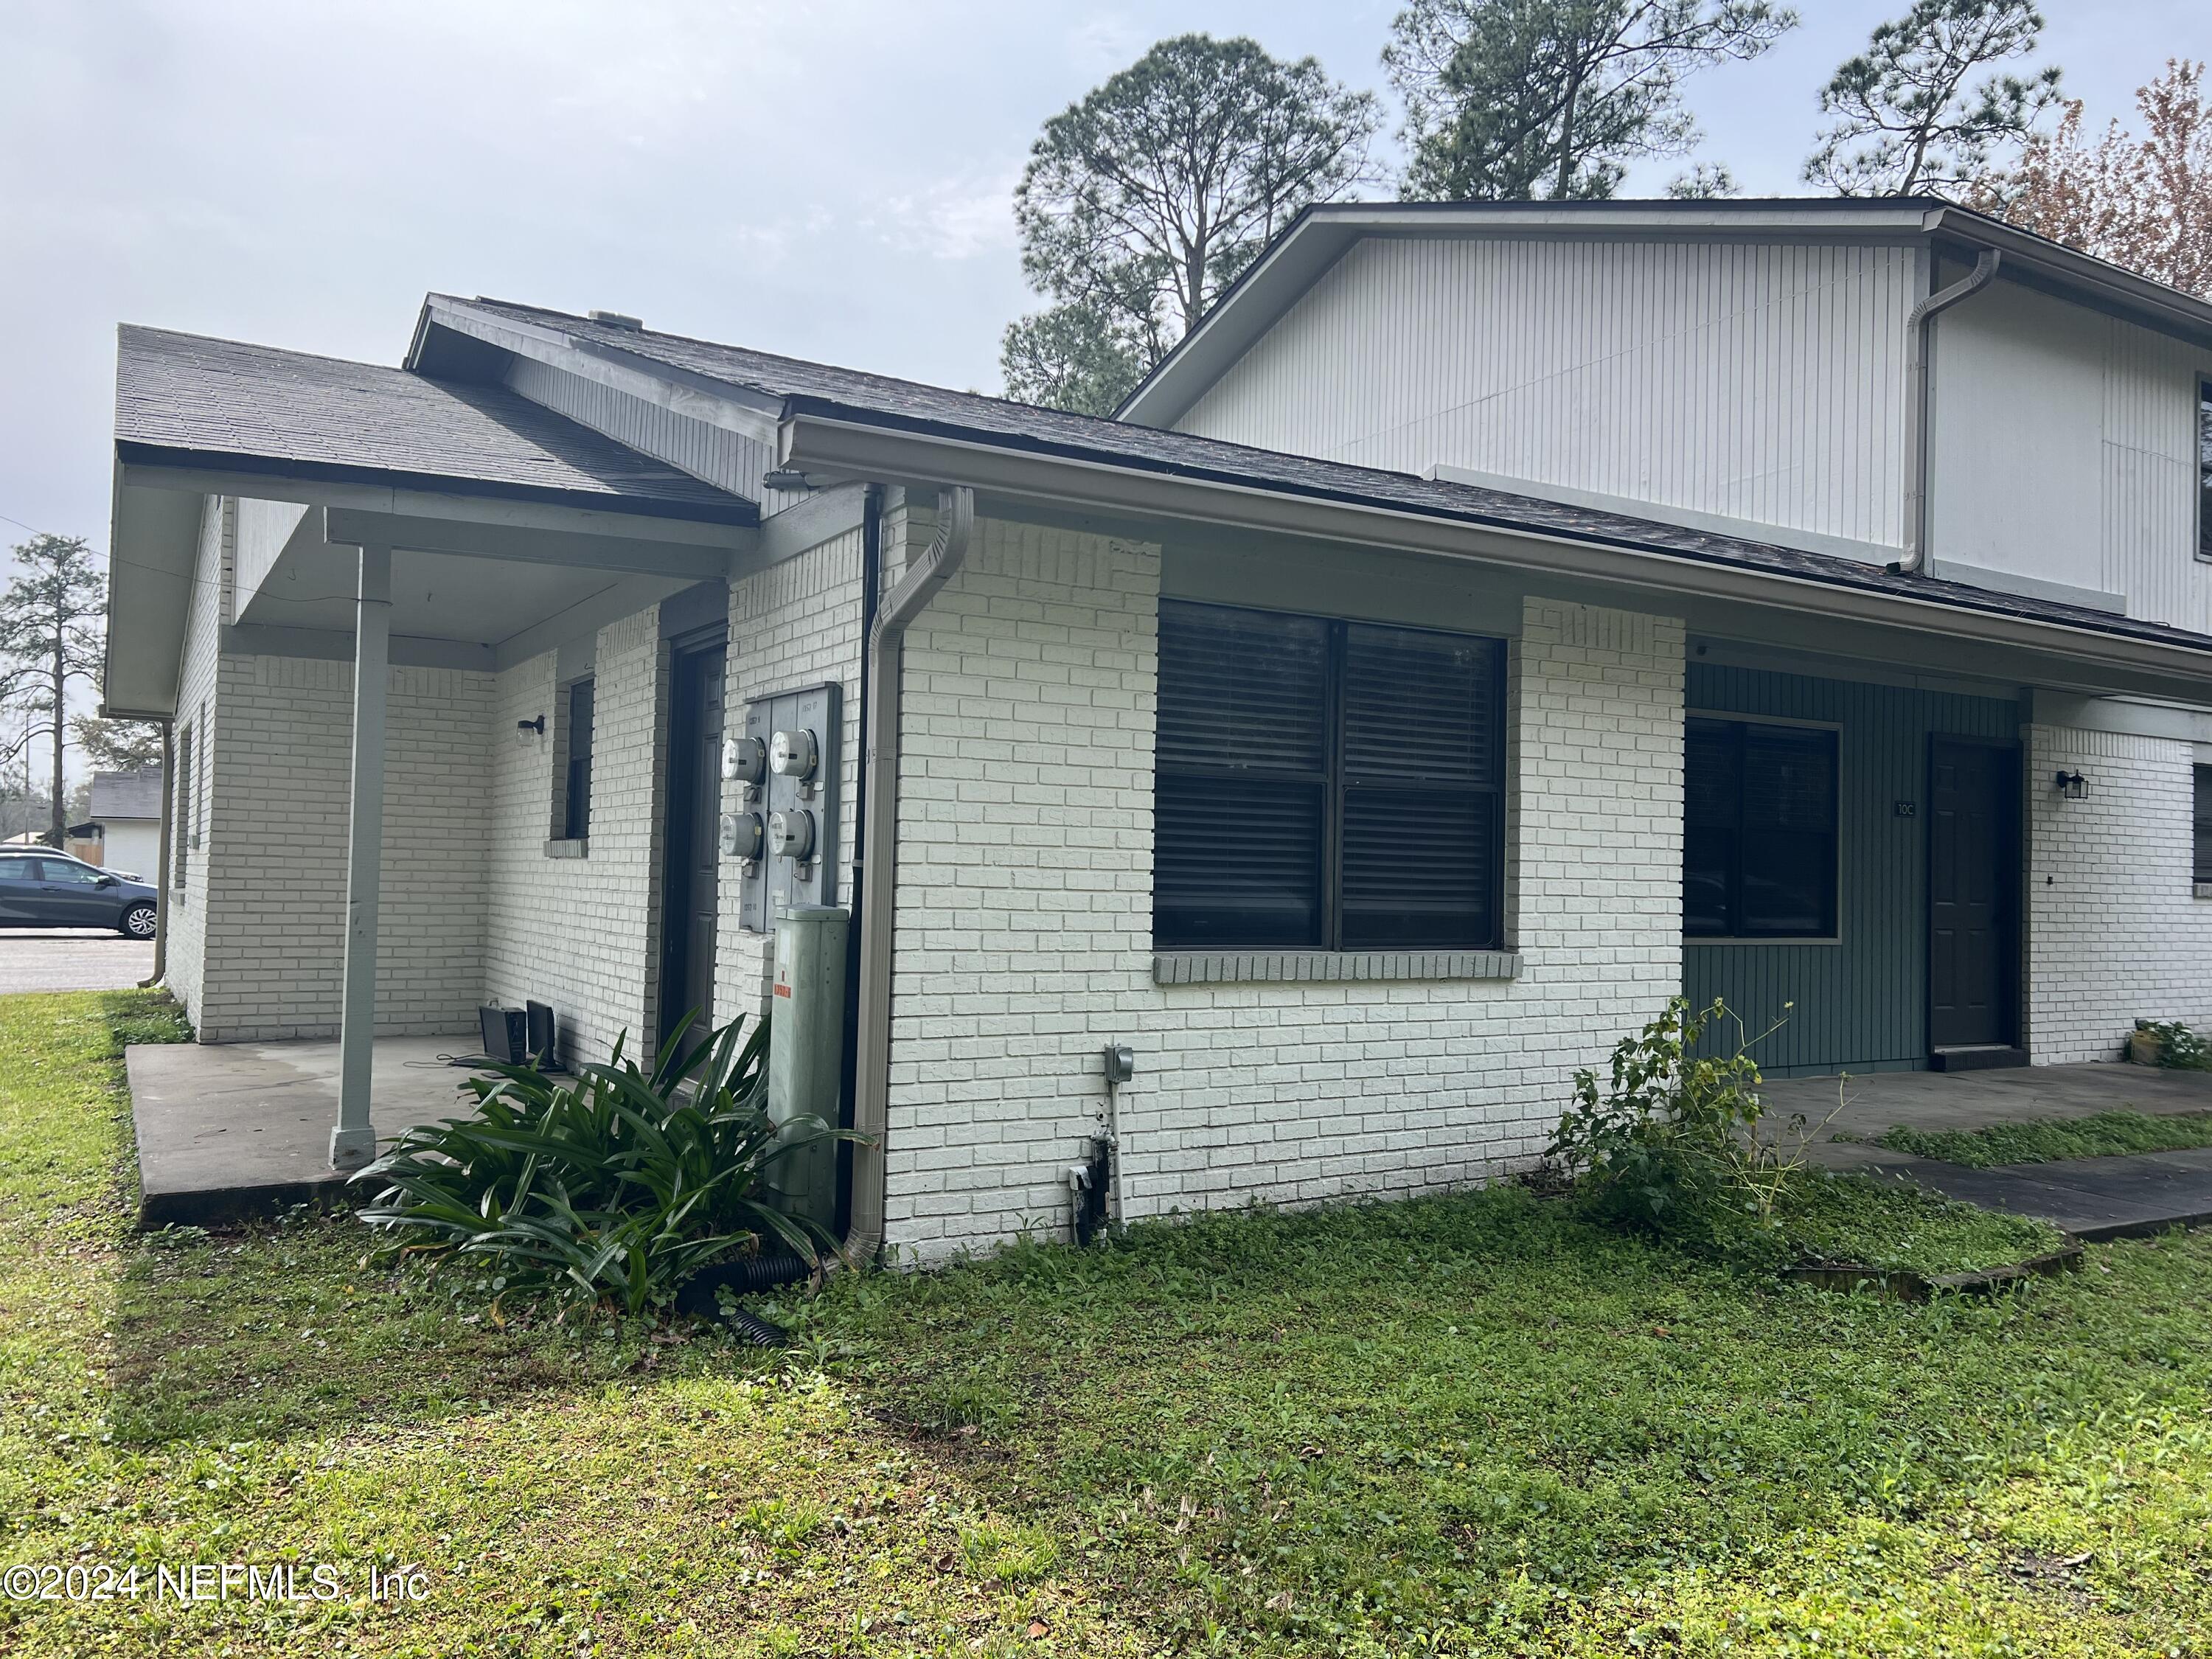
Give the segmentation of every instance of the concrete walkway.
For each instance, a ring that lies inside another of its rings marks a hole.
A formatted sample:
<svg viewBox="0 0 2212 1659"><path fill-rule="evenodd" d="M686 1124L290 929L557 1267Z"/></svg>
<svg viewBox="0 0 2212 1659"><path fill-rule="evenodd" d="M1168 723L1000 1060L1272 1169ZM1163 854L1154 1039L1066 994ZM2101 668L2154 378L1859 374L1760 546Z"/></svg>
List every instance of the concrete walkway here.
<svg viewBox="0 0 2212 1659"><path fill-rule="evenodd" d="M0 994L80 990L120 990L134 988L151 975L154 951L152 941L134 941L108 930L0 929Z"/></svg>
<svg viewBox="0 0 2212 1659"><path fill-rule="evenodd" d="M2155 1115L2212 1111L2212 1075L2107 1062L1951 1073L1903 1073L1775 1080L1765 1088L1770 1113L1802 1114L1820 1131L1807 1150L1809 1160L1829 1168L1901 1179L1984 1207L2044 1218L2086 1240L2135 1236L2212 1221L2212 1148L1972 1169L1864 1144L1897 1125L1925 1131L1972 1131L1998 1122L2083 1117L2120 1109ZM1836 1141L1838 1133L1865 1139Z"/></svg>
<svg viewBox="0 0 2212 1659"><path fill-rule="evenodd" d="M141 1176L140 1225L215 1224L337 1195L341 1185L327 1163L331 1131L337 1119L338 1049L334 1041L258 1044L145 1044L126 1050ZM381 1141L414 1125L462 1114L458 1093L466 1073L438 1056L480 1051L473 1035L443 1037L380 1039L374 1044L372 1076L373 1122Z"/></svg>

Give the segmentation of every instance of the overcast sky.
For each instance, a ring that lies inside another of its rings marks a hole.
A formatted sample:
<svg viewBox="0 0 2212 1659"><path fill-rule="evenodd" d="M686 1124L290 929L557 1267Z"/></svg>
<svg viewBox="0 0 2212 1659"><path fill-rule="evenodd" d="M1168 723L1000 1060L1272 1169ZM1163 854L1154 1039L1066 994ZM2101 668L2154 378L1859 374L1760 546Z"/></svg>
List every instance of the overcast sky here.
<svg viewBox="0 0 2212 1659"><path fill-rule="evenodd" d="M0 1L0 517L106 543L114 328L124 319L391 363L403 354L420 300L429 289L641 314L650 325L957 386L996 390L999 331L1027 304L1012 233L1009 194L1040 124L1166 33L1250 33L1277 55L1314 53L1340 80L1377 88L1392 0L1126 3L588 0ZM1795 194L1822 79L1904 0L1801 0L1808 21L1762 61L1708 72L1686 88L1707 136L1698 158L1727 162L1749 193ZM2203 0L2046 0L2046 50L2097 118L2131 112L2131 93L2172 53L2212 55L2212 12ZM1649 193L1681 168L1668 161L1632 181Z"/></svg>

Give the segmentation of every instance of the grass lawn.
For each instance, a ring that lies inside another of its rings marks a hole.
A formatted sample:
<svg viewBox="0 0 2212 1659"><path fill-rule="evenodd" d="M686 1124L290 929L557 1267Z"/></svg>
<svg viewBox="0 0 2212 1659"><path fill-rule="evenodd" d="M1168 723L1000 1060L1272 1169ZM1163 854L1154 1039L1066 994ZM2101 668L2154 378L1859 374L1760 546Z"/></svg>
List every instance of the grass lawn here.
<svg viewBox="0 0 2212 1659"><path fill-rule="evenodd" d="M2031 1120L1991 1125L1974 1131L1921 1131L1895 1125L1873 1143L1904 1153L1978 1168L2090 1157L2152 1152L2212 1146L2212 1112L2154 1115L2121 1109L2075 1119Z"/></svg>
<svg viewBox="0 0 2212 1659"><path fill-rule="evenodd" d="M131 1237L117 1024L155 1035L166 1018L140 994L0 1000L0 1565L327 1562L342 1568L348 1599L301 1602L0 1602L0 1652L33 1654L949 1654L1344 1653L2118 1655L2212 1654L2212 1235L2094 1247L2087 1272L1993 1300L1908 1304L1820 1292L1595 1230L1516 1188L1418 1203L1212 1218L1087 1254L1035 1246L936 1276L846 1279L816 1303L782 1304L799 1345L766 1357L711 1336L605 1326L586 1337L482 1318L474 1300L365 1266L358 1224L319 1218L213 1238ZM376 1605L361 1593L369 1565L422 1565L426 1600Z"/></svg>

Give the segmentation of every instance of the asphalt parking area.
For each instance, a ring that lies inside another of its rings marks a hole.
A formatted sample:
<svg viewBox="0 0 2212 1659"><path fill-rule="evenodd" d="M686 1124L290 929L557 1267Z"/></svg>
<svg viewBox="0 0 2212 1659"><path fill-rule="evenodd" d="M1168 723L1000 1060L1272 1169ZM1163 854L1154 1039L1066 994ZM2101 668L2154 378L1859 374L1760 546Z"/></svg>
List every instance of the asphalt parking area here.
<svg viewBox="0 0 2212 1659"><path fill-rule="evenodd" d="M0 929L0 994L33 992L131 988L152 972L154 948L151 941L132 941L112 932L82 929Z"/></svg>

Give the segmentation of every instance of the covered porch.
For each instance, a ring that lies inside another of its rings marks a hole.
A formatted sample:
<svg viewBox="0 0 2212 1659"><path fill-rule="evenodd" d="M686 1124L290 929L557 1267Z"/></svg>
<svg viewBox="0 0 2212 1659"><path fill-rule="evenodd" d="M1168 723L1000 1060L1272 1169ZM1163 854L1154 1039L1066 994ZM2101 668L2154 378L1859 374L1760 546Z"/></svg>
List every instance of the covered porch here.
<svg viewBox="0 0 2212 1659"><path fill-rule="evenodd" d="M185 1002L205 1046L132 1057L149 1219L216 1191L262 1195L323 1186L373 1158L380 1137L447 1109L458 1078L434 1055L481 1051L468 1027L477 1003L519 1000L551 975L558 1000L598 1021L635 1024L650 1008L650 865L656 845L659 623L670 605L722 621L730 574L757 545L756 503L626 448L509 390L147 331L125 331L118 403L116 547L134 574L113 607L106 712L171 722L179 751L164 870L167 980ZM564 690L597 669L621 678L624 720L606 770L621 784L599 868L585 869L583 837L561 824ZM578 991L568 957L614 983L604 996ZM597 1049L608 1033L569 1032Z"/></svg>

